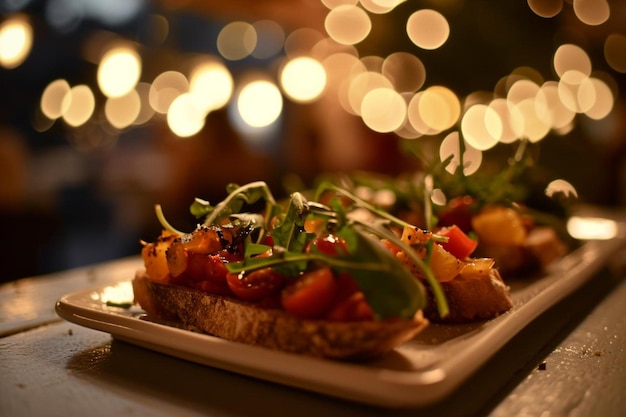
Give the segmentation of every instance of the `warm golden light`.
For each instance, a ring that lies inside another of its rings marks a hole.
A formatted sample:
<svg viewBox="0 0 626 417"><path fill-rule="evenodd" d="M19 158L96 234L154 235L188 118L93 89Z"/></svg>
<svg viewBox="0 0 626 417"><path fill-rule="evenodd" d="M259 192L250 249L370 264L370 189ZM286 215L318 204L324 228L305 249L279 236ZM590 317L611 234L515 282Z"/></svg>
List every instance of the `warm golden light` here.
<svg viewBox="0 0 626 417"><path fill-rule="evenodd" d="M93 93L87 85L78 85L70 89L70 90L65 96L61 106L64 110L62 117L67 124L74 127L80 126L87 122L92 115L95 109L95 98Z"/></svg>
<svg viewBox="0 0 626 417"><path fill-rule="evenodd" d="M445 17L437 11L429 9L424 9L416 11L408 18L406 26L406 31L411 41L417 46L423 49L430 50L436 49L442 46L448 39L450 32L450 27Z"/></svg>
<svg viewBox="0 0 626 417"><path fill-rule="evenodd" d="M398 5L404 2L406 0L360 0L362 7L371 13L376 14L384 14L390 12Z"/></svg>
<svg viewBox="0 0 626 417"><path fill-rule="evenodd" d="M233 77L227 67L222 63L218 61L208 61L197 65L191 72L189 83L189 89L196 106L201 109L206 113L219 109L225 106L231 98L234 87ZM184 83L180 83L181 92L184 92Z"/></svg>
<svg viewBox="0 0 626 417"><path fill-rule="evenodd" d="M257 43L257 33L254 27L249 23L241 21L237 21L228 24L222 28L217 37L217 47L219 52L225 59L233 61L240 60L248 56L255 50Z"/></svg>
<svg viewBox="0 0 626 417"><path fill-rule="evenodd" d="M448 88L441 86L432 86L424 91L419 104L419 112L424 123L431 129L437 132L440 132L450 128L457 122L460 116L461 108L460 102L454 93Z"/></svg>
<svg viewBox="0 0 626 417"><path fill-rule="evenodd" d="M444 169L453 175L461 165L460 140L459 133L455 131L447 135L441 143L439 151L440 160L443 162L452 157ZM482 163L482 152L474 148L467 143L464 143L463 161L462 162L463 170L464 175L468 176L476 172Z"/></svg>
<svg viewBox="0 0 626 417"><path fill-rule="evenodd" d="M564 106L577 113L582 113L588 110L593 104L595 100L595 90L590 78L585 76L578 71L574 70L570 70L563 74L558 84L558 88L559 96Z"/></svg>
<svg viewBox="0 0 626 417"><path fill-rule="evenodd" d="M283 47L285 40L285 33L282 27L276 22L269 20L261 20L256 22L252 25L256 32L258 40L254 49L252 52L252 56L258 59L267 59L279 54Z"/></svg>
<svg viewBox="0 0 626 417"><path fill-rule="evenodd" d="M189 137L198 133L203 127L205 123L205 112L196 106L192 94L188 93L183 93L176 97L169 107L167 113L167 122L170 129L173 133L180 137Z"/></svg>
<svg viewBox="0 0 626 417"><path fill-rule="evenodd" d="M418 57L412 54L404 52L395 52L386 57L382 65L381 73L391 81L396 91L401 93L406 92L415 92L422 87L426 79L426 70L424 65Z"/></svg>
<svg viewBox="0 0 626 417"><path fill-rule="evenodd" d="M408 92L400 93L400 95L404 100L406 107L406 116L401 126L394 131L397 136L404 139L409 139L413 140L423 136L422 133L418 132L412 125L409 116L409 106L415 94Z"/></svg>
<svg viewBox="0 0 626 417"><path fill-rule="evenodd" d="M348 5L342 5L330 10L325 19L324 23L326 31L331 38L340 44L353 45L363 41L369 34L372 28L372 24L370 18L366 12L358 6Z"/></svg>
<svg viewBox="0 0 626 417"><path fill-rule="evenodd" d="M133 89L126 95L119 97L111 97L106 100L104 111L107 119L112 126L118 129L123 129L133 124L139 115L141 107L141 100L137 91Z"/></svg>
<svg viewBox="0 0 626 417"><path fill-rule="evenodd" d="M361 61L354 55L346 52L340 52L329 55L321 62L325 69L327 76L327 83L336 87L343 82L345 82L357 73L365 71L365 68Z"/></svg>
<svg viewBox="0 0 626 417"><path fill-rule="evenodd" d="M378 88L368 92L363 99L360 110L363 121L373 131L385 133L394 131L402 126L405 120L407 111L407 106L403 97L391 88Z"/></svg>
<svg viewBox="0 0 626 417"><path fill-rule="evenodd" d="M563 7L563 0L528 0L528 4L531 10L536 14L541 17L546 18L550 18L555 16L560 13Z"/></svg>
<svg viewBox="0 0 626 417"><path fill-rule="evenodd" d="M103 94L108 97L119 97L128 94L136 85L139 80L141 73L141 60L138 54L135 50L128 47L117 47L108 51L102 58L99 65L97 73L97 79L99 87Z"/></svg>
<svg viewBox="0 0 626 417"><path fill-rule="evenodd" d="M618 33L612 33L606 39L604 45L604 54L606 62L616 71L622 73L626 73L626 36Z"/></svg>
<svg viewBox="0 0 626 417"><path fill-rule="evenodd" d="M495 99L487 106L497 114L502 123L502 131L500 137L496 138L502 143L512 143L519 139L523 134L523 117L517 106L503 98Z"/></svg>
<svg viewBox="0 0 626 417"><path fill-rule="evenodd" d="M539 86L532 81L527 79L521 79L514 82L509 89L507 95L507 99L510 103L517 104L525 100L535 98L539 91Z"/></svg>
<svg viewBox="0 0 626 417"><path fill-rule="evenodd" d="M544 138L549 132L551 127L549 123L540 118L537 111L536 102L535 98L529 98L522 101L516 105L522 115L524 122L524 129L522 137L527 139L533 143L537 142Z"/></svg>
<svg viewBox="0 0 626 417"><path fill-rule="evenodd" d="M546 81L541 87L536 96L536 101L535 105L537 114L542 121L550 126L554 129L559 130L564 128L571 124L577 113L565 106L559 94L559 90L558 83L554 81Z"/></svg>
<svg viewBox="0 0 626 417"><path fill-rule="evenodd" d="M306 55L308 56L314 48L327 39L323 34L316 30L309 28L299 28L290 33L286 38L284 44L284 51L286 56L290 58ZM323 58L315 56L316 58L321 59Z"/></svg>
<svg viewBox="0 0 626 417"><path fill-rule="evenodd" d="M27 17L23 15L19 14L10 17L0 24L0 66L9 69L15 68L22 64L29 54L32 48L33 36L33 30Z"/></svg>
<svg viewBox="0 0 626 417"><path fill-rule="evenodd" d="M308 57L303 56L288 61L282 69L280 76L280 80L281 86L286 95L294 101L303 103L310 102L318 98L324 90L326 86L326 72L322 64L316 60Z"/></svg>
<svg viewBox="0 0 626 417"><path fill-rule="evenodd" d="M162 114L167 113L170 105L179 95L189 91L189 83L186 77L181 73L177 71L165 71L157 76L153 81L150 89L149 98L150 104L155 111Z"/></svg>
<svg viewBox="0 0 626 417"><path fill-rule="evenodd" d="M439 133L427 124L423 119L422 115L420 111L420 102L424 95L424 91L421 91L412 96L409 101L407 112L407 117L410 124L411 128L417 132L421 135L429 135Z"/></svg>
<svg viewBox="0 0 626 417"><path fill-rule="evenodd" d="M499 139L502 135L503 129L502 122L497 113L486 105L478 104L468 108L463 117L461 123L461 131L466 142L475 149L483 151L491 148L496 145Z"/></svg>
<svg viewBox="0 0 626 417"><path fill-rule="evenodd" d="M610 8L607 0L573 0L573 10L580 21L588 25L596 26L600 25L608 20L610 15Z"/></svg>
<svg viewBox="0 0 626 417"><path fill-rule="evenodd" d="M70 92L70 86L65 79L59 79L52 82L44 89L40 102L41 112L47 117L52 120L60 118L64 112L63 104L69 105L69 102L64 102L64 98Z"/></svg>
<svg viewBox="0 0 626 417"><path fill-rule="evenodd" d="M591 217L571 216L567 222L567 231L573 238L583 240L606 240L615 238L618 234L618 224L613 220L602 218Z"/></svg>
<svg viewBox="0 0 626 417"><path fill-rule="evenodd" d="M593 77L589 79L590 90L586 91L587 99L592 101L589 106L584 112L590 119L599 120L605 118L612 111L614 104L614 99L612 91L604 81ZM580 100L585 100L584 98Z"/></svg>
<svg viewBox="0 0 626 417"><path fill-rule="evenodd" d="M571 44L564 44L559 47L555 53L553 59L554 68L559 77L563 77L566 72L571 71L576 71L576 74L579 74L580 78L569 80L574 83L582 81L583 78L588 77L591 73L592 68L591 61L587 53L579 46Z"/></svg>
<svg viewBox="0 0 626 417"><path fill-rule="evenodd" d="M242 88L237 99L237 109L243 121L252 127L258 128L268 126L276 121L282 112L283 103L281 94L277 86L269 81L261 80L257 80L249 83Z"/></svg>
<svg viewBox="0 0 626 417"><path fill-rule="evenodd" d="M545 194L549 197L554 197L558 194L562 194L566 197L573 197L577 198L578 196L577 192L574 186L570 183L562 179L558 179L550 182L547 186L545 190Z"/></svg>
<svg viewBox="0 0 626 417"><path fill-rule="evenodd" d="M151 106L149 101L149 97L151 85L145 82L139 82L135 89L137 93L141 103L139 113L132 124L137 125L141 125L151 120L155 112Z"/></svg>
<svg viewBox="0 0 626 417"><path fill-rule="evenodd" d="M350 81L348 91L347 90L349 104L351 109L354 114L360 115L360 113L362 102L365 96L371 91L378 88L386 88L391 89L392 87L391 82L382 75L375 72L365 71L353 77Z"/></svg>

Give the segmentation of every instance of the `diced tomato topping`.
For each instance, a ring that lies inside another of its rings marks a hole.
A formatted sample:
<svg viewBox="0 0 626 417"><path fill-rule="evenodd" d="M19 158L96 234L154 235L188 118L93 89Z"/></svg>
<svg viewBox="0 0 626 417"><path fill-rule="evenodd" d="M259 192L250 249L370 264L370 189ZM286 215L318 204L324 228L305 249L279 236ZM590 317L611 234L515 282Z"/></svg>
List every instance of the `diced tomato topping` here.
<svg viewBox="0 0 626 417"><path fill-rule="evenodd" d="M452 254L457 258L462 260L470 256L476 248L478 244L478 242L467 235L456 225L451 225L453 226L442 228L438 233L439 235L448 237L448 242L441 243L441 246L447 251Z"/></svg>
<svg viewBox="0 0 626 417"><path fill-rule="evenodd" d="M226 281L205 280L189 284L189 285L202 291L215 295L233 295Z"/></svg>
<svg viewBox="0 0 626 417"><path fill-rule="evenodd" d="M441 227L456 225L463 231L467 233L472 230L471 220L476 209L477 202L472 196L459 196L450 200L445 208L437 214L438 222L438 226L443 226Z"/></svg>
<svg viewBox="0 0 626 417"><path fill-rule="evenodd" d="M331 310L326 314L325 318L330 321L368 321L374 319L374 314L371 308L365 299L364 294L359 291L354 293L349 297L335 304Z"/></svg>
<svg viewBox="0 0 626 417"><path fill-rule="evenodd" d="M330 268L325 267L306 273L292 284L283 289L281 299L282 307L289 313L297 317L309 319L321 318L330 308L335 300L337 289L337 283Z"/></svg>
<svg viewBox="0 0 626 417"><path fill-rule="evenodd" d="M250 301L258 301L277 293L283 288L285 280L284 276L280 274L273 269L267 268L258 270L247 273L237 274L231 273L227 274L226 279L230 289L239 299Z"/></svg>
<svg viewBox="0 0 626 417"><path fill-rule="evenodd" d="M396 255L401 251L400 247L395 244L387 239L382 239L381 242L382 246L388 249L392 254Z"/></svg>
<svg viewBox="0 0 626 417"><path fill-rule="evenodd" d="M347 242L341 237L331 234L327 234L314 238L308 245L306 249L306 253L320 253L327 256L334 257L343 256L348 254Z"/></svg>

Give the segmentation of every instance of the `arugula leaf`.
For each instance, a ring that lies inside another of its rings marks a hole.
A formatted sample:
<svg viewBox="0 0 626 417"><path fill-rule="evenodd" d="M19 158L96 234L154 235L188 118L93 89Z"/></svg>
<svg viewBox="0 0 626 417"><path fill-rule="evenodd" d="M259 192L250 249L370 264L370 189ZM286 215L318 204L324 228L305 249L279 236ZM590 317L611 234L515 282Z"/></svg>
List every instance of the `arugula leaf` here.
<svg viewBox="0 0 626 417"><path fill-rule="evenodd" d="M229 184L227 187L228 195L226 199L216 205L215 207L211 207L208 203L197 199L192 206L192 212L200 213L205 210L208 215L204 222L204 225L210 225L219 224L221 220L225 219L235 213L239 213L244 204L253 204L263 198L267 202L266 212L273 212L273 207L277 204L266 183L262 181L257 181L241 186L234 184ZM197 207L201 205L204 207ZM268 217L264 217L268 220Z"/></svg>
<svg viewBox="0 0 626 417"><path fill-rule="evenodd" d="M348 265L334 266L339 272L346 271L354 278L376 316L380 318L395 317L412 318L418 310L426 305L425 291L422 285L394 255L368 234L355 225L354 227L343 227L336 233L348 242L349 250L348 260L354 261ZM362 261L365 259L378 265L376 269L364 268Z"/></svg>
<svg viewBox="0 0 626 417"><path fill-rule="evenodd" d="M275 247L282 248L288 252L302 253L308 241L314 238L314 234L305 232L304 225L307 216L310 212L306 199L301 193L292 193L286 213L279 221L278 225L271 232ZM289 276L294 276L303 271L307 268L307 261L302 261L297 263L287 264L278 268L278 271Z"/></svg>
<svg viewBox="0 0 626 417"><path fill-rule="evenodd" d="M433 294L440 317L446 317L449 313L449 307L443 289L434 274L428 262L428 258L425 260L421 259L414 250L386 227L385 226L383 220L372 224L367 224L361 223L355 226L363 230L376 235L380 238L385 238L400 248L420 269L423 273ZM430 239L428 243L428 251L430 252L435 240ZM401 269L409 271L404 265L399 265ZM408 274L415 280L412 274Z"/></svg>

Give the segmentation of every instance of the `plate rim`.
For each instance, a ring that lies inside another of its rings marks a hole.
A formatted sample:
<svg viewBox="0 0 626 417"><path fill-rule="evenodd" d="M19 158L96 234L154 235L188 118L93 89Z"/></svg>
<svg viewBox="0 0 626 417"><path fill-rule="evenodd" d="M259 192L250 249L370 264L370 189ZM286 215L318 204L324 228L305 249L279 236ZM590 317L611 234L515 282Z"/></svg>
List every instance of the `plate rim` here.
<svg viewBox="0 0 626 417"><path fill-rule="evenodd" d="M485 322L478 332L471 332L432 348L440 349L446 344L451 353L423 369L401 370L376 367L368 363L343 362L311 357L228 341L214 336L194 332L142 319L136 316L94 308L94 303L84 302L89 294L117 284L132 281L131 277L116 284L103 285L73 292L60 297L55 304L55 310L61 318L82 326L109 333L114 337L132 344L186 360L240 374L355 402L390 408L404 408L430 405L443 399L457 388L517 334L549 308L561 301L590 279L616 250L625 245L626 239L614 239L603 241L589 241L560 260L552 272L534 283L536 294L497 318ZM528 291L534 291L529 285ZM402 354L410 355L410 351Z"/></svg>

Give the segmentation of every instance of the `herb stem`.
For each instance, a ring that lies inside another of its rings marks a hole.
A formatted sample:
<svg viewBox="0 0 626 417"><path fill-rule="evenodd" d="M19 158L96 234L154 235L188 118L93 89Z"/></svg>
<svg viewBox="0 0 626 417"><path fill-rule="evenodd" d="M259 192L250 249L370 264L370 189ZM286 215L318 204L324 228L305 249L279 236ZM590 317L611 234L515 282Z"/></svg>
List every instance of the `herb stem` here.
<svg viewBox="0 0 626 417"><path fill-rule="evenodd" d="M170 232L175 234L182 235L186 234L186 233L178 230L171 225L165 218L162 208L160 204L156 204L155 209L156 215L163 228Z"/></svg>

